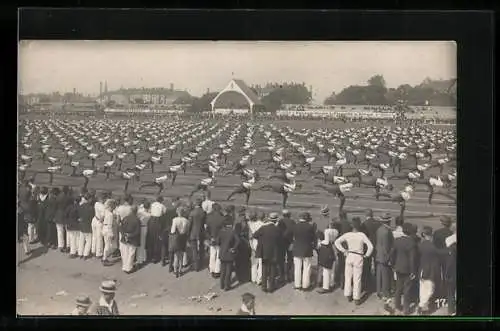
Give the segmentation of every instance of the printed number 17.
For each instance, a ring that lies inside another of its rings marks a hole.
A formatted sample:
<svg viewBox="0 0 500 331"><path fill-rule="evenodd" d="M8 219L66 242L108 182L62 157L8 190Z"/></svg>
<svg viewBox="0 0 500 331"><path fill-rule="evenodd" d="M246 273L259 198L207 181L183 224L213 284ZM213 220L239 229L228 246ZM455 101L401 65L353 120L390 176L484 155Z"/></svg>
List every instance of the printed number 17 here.
<svg viewBox="0 0 500 331"><path fill-rule="evenodd" d="M438 310L440 308L446 307L445 308L448 306L447 301L447 299L441 298L437 299L436 298L435 302L437 306Z"/></svg>

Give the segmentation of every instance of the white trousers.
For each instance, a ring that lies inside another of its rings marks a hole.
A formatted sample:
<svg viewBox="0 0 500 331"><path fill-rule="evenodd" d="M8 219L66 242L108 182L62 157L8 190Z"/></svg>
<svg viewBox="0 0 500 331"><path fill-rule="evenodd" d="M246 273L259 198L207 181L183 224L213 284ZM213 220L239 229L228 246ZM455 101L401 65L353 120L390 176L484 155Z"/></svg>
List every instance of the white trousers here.
<svg viewBox="0 0 500 331"><path fill-rule="evenodd" d="M321 266L322 272L322 288L325 290L330 290L332 283L333 272L331 271L334 269L329 269L322 267Z"/></svg>
<svg viewBox="0 0 500 331"><path fill-rule="evenodd" d="M70 236L69 232L66 228L65 226L66 232L65 230L66 234L65 238L66 240L66 248L69 249L70 249Z"/></svg>
<svg viewBox="0 0 500 331"><path fill-rule="evenodd" d="M137 248L131 244L127 244L120 242L119 247L121 256L122 264L122 270L128 272L132 270L134 265L134 261Z"/></svg>
<svg viewBox="0 0 500 331"><path fill-rule="evenodd" d="M91 224L92 228L92 234L91 253L95 255L95 256L99 258L102 257L103 253L104 245L104 241L102 233L102 223L100 222L94 217Z"/></svg>
<svg viewBox="0 0 500 331"><path fill-rule="evenodd" d="M78 251L78 255L81 256L87 257L90 255L92 238L92 234L88 233L80 232L79 238Z"/></svg>
<svg viewBox="0 0 500 331"><path fill-rule="evenodd" d="M212 273L220 273L221 267L221 262L219 257L219 253L220 247L218 246L210 246L209 251L209 272Z"/></svg>
<svg viewBox="0 0 500 331"><path fill-rule="evenodd" d="M78 249L78 244L80 231L73 231L69 230L67 231L69 238L69 244L70 254L73 255L77 255Z"/></svg>
<svg viewBox="0 0 500 331"><path fill-rule="evenodd" d="M64 224L57 224L56 222L57 238L57 244L59 249L62 249L66 247L66 230Z"/></svg>
<svg viewBox="0 0 500 331"><path fill-rule="evenodd" d="M311 263L312 257L306 257L302 258L300 257L293 257L294 265L294 284L295 288L301 288L306 289L310 287Z"/></svg>
<svg viewBox="0 0 500 331"><path fill-rule="evenodd" d="M147 226L141 226L140 239L140 245L137 249L137 263L144 263L146 260L146 246L147 230Z"/></svg>
<svg viewBox="0 0 500 331"><path fill-rule="evenodd" d="M252 249L251 258L251 278L252 282L256 284L260 284L262 279L262 259L260 258L256 258L255 256L256 252Z"/></svg>
<svg viewBox="0 0 500 331"><path fill-rule="evenodd" d="M352 296L354 300L361 300L361 292L362 288L361 284L363 267L363 256L351 253L349 253L346 258L345 265L345 273L344 296L348 297Z"/></svg>
<svg viewBox="0 0 500 331"><path fill-rule="evenodd" d="M420 279L419 290L419 307L425 310L427 310L429 305L429 301L433 295L435 290L435 285L433 281L431 280Z"/></svg>
<svg viewBox="0 0 500 331"><path fill-rule="evenodd" d="M115 249L114 243L115 245L115 239L110 235L105 235L103 236L104 242L104 248L102 257L103 261L108 259L111 255Z"/></svg>
<svg viewBox="0 0 500 331"><path fill-rule="evenodd" d="M35 224L29 223L28 224L28 238L30 242L35 241L37 238L37 233Z"/></svg>

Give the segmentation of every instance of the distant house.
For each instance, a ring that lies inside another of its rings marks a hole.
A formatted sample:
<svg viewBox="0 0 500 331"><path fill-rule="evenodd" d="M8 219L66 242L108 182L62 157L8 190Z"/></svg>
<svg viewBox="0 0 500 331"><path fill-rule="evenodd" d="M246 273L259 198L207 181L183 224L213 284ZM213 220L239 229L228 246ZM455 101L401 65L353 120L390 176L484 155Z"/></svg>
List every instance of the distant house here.
<svg viewBox="0 0 500 331"><path fill-rule="evenodd" d="M126 107L134 105L172 105L178 98L185 97L191 97L187 91L182 91L164 88L130 88L128 89L121 89L114 91L103 93L103 99L104 103L109 103L110 101L114 104L121 105Z"/></svg>

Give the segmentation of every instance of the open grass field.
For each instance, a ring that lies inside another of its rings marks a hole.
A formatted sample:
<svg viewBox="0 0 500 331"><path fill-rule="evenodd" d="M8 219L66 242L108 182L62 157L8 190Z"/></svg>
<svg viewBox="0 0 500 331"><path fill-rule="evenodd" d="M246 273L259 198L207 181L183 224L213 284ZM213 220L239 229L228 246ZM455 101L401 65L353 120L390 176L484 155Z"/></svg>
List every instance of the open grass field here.
<svg viewBox="0 0 500 331"><path fill-rule="evenodd" d="M18 312L22 314L65 314L71 311L72 298L81 292L91 294L97 301L97 289L100 281L106 278L116 279L121 283L116 297L123 314L233 314L239 307L239 295L247 290L257 294L257 313L262 314L328 314L381 314L382 304L372 296L359 308L346 302L340 290L321 296L315 293L295 293L290 284L272 294L263 294L251 284L246 284L226 293L218 293L219 297L210 302L194 303L186 298L195 295L202 295L212 291L218 292L217 281L209 278L208 272L190 273L178 279L158 265L148 266L131 275L122 274L118 265L106 269L97 261L70 260L65 256L55 251L44 254L40 251L21 263L18 272ZM290 195L287 207L295 218L300 211L309 211L320 229L325 228L327 221L320 217L320 207L328 204L332 215L337 215L339 201L314 185L321 184L323 180L313 179L304 171L297 178L297 182L303 185L302 189ZM456 216L456 204L449 200L436 195L431 206L427 201L428 192L421 184L412 198L406 205L405 217L407 222L412 222L420 227L427 225L438 228L440 215ZM395 216L399 214L399 205L382 199L375 201L373 188L355 188L347 195L358 195L358 200L347 200L344 208L350 217L354 215L363 216L366 209L371 208L376 216L387 212ZM190 166L184 176L180 171L174 186L167 184L162 196L186 198L195 185L207 175L196 168ZM217 176L217 182L212 192L212 199L223 204L245 205L244 196L236 196L230 201L225 201L230 192L241 183L239 176ZM281 195L270 192L253 191L247 209L281 212ZM358 127L367 124L317 121L274 121L278 127L287 126L299 129ZM97 190L110 190L117 196L121 195L125 184L124 180L112 176L106 181L104 173L90 179L88 187ZM68 185L76 189L82 186L84 177L70 177L71 167L65 166L62 174L54 174L54 186ZM157 188L139 190L139 182L130 181L129 191L136 200L143 198L152 199L156 196ZM148 167L141 173L141 181L151 181L171 163L167 156L162 164L156 165L154 175ZM260 184L270 182L265 178L273 173L254 163L262 178ZM49 186L49 175L38 174L35 183L41 186ZM35 159L28 173L46 168L40 159ZM236 145L227 162L238 160L240 145ZM51 156L63 158L63 150L51 150ZM404 185L404 180L394 180L395 192ZM402 172L414 165L413 160L405 160ZM90 168L91 161L82 157L83 168ZM131 158L123 161L123 169L133 165ZM312 165L314 169L326 164L326 160L321 160ZM258 152L254 160L264 159L266 154ZM344 168L345 173L352 173L353 165ZM96 162L99 167L108 159L102 158ZM138 162L147 158L145 153L137 158ZM173 155L172 161L180 159L179 153ZM68 295L55 295L63 289ZM134 296L140 293L147 293L139 299ZM387 170L386 177L392 176L392 170ZM427 173L437 173L437 168ZM19 260L26 259L19 253Z"/></svg>

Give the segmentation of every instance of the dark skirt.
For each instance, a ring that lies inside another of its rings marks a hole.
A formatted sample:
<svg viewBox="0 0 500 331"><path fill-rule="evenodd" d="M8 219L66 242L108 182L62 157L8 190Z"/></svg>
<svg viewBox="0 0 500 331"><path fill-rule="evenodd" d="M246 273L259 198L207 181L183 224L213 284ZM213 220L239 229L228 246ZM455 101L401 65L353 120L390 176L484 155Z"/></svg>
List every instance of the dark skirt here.
<svg viewBox="0 0 500 331"><path fill-rule="evenodd" d="M172 234L174 240L171 240L173 243L172 251L175 252L182 252L186 251L186 249L188 238L188 234L174 234L173 236Z"/></svg>
<svg viewBox="0 0 500 331"><path fill-rule="evenodd" d="M147 232L146 241L146 248L148 259L158 259L161 253L162 241L161 242L162 230L160 220L160 218L156 217L152 217L148 222L147 228L148 228Z"/></svg>
<svg viewBox="0 0 500 331"><path fill-rule="evenodd" d="M22 242L23 238L28 235L28 225L23 214L19 214L18 217L17 224L18 222L18 241L21 242Z"/></svg>

